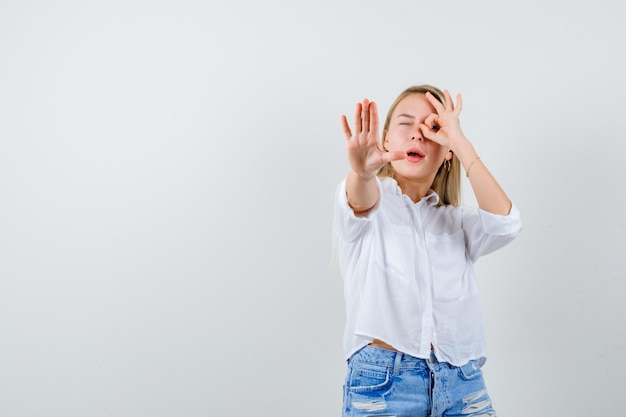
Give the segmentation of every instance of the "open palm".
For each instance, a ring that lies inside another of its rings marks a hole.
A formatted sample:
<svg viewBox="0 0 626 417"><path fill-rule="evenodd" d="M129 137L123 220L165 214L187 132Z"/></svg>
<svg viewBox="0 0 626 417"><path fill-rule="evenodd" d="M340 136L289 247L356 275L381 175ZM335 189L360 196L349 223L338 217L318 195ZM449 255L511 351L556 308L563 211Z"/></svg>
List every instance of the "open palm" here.
<svg viewBox="0 0 626 417"><path fill-rule="evenodd" d="M342 125L347 142L346 143L347 154L349 163L353 171L364 178L370 179L375 176L378 170L387 163L393 160L404 159L407 155L400 151L390 152L383 151L380 147L379 122L377 107L375 103L365 99L356 105L354 120L354 134L351 129L344 114L341 118Z"/></svg>

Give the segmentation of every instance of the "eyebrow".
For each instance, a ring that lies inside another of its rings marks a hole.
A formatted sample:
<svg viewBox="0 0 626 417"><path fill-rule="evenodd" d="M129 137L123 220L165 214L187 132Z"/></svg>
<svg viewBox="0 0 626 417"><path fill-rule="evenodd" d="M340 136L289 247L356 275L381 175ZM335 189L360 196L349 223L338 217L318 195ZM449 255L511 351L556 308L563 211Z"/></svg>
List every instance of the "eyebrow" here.
<svg viewBox="0 0 626 417"><path fill-rule="evenodd" d="M397 118L401 117L412 118L410 119L415 119L415 117L409 114L403 113L401 114L400 114L396 116Z"/></svg>

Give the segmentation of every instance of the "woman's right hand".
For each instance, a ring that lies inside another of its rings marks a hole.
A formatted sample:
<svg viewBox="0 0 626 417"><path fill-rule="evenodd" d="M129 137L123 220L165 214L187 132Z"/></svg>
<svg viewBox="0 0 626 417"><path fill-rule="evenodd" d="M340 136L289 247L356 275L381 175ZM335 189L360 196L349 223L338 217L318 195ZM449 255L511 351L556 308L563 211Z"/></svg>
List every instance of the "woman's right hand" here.
<svg viewBox="0 0 626 417"><path fill-rule="evenodd" d="M358 176L367 181L371 180L382 166L391 161L405 158L407 156L402 152L387 152L380 149L379 122L377 108L376 104L364 98L363 102L357 104L354 119L355 131L353 135L345 115L341 116L342 125L347 142L347 154L349 163L352 169Z"/></svg>

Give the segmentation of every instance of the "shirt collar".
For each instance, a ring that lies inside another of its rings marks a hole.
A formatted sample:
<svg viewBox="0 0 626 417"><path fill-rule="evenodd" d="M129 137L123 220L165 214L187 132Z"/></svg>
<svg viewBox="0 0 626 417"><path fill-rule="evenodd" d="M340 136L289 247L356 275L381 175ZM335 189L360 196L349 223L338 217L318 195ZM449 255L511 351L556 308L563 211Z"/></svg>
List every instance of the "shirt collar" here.
<svg viewBox="0 0 626 417"><path fill-rule="evenodd" d="M380 178L384 189L393 193L400 198L404 195L396 180L390 177ZM438 194L434 190L430 189L427 195L422 198L417 204L427 204L432 206L436 206L439 202L440 198Z"/></svg>

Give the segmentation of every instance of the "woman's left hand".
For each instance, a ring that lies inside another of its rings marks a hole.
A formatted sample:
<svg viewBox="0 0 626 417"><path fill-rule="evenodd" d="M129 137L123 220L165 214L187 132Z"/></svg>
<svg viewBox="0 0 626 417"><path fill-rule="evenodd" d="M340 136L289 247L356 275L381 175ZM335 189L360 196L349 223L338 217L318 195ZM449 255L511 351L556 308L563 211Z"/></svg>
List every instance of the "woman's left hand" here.
<svg viewBox="0 0 626 417"><path fill-rule="evenodd" d="M459 115L462 109L462 101L461 94L457 94L456 99L456 105L453 104L451 96L447 89L443 91L445 100L442 105L430 92L425 93L426 98L431 104L435 108L436 112L427 117L424 123L420 124L420 128L424 137L452 150L453 152L457 141L464 139L464 135L461 129L459 119Z"/></svg>

